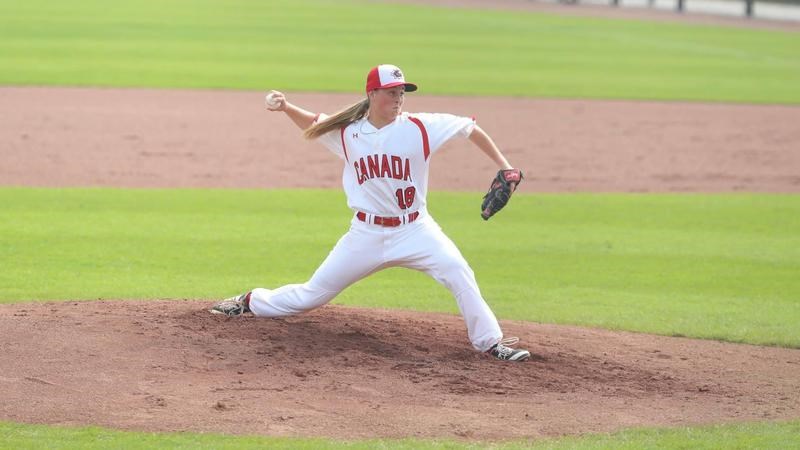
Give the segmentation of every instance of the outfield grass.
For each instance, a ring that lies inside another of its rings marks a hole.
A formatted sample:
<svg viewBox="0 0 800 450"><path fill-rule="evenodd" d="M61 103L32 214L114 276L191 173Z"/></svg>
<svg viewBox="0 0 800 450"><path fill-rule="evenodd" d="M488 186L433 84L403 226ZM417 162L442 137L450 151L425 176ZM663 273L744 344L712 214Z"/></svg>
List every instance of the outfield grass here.
<svg viewBox="0 0 800 450"><path fill-rule="evenodd" d="M516 195L510 207L488 223L479 219L479 194L432 193L431 211L474 268L485 297L500 318L590 326L800 348L800 197L790 195L644 195L624 194ZM5 262L0 275L0 302L109 298L221 298L255 286L270 287L306 280L348 227L350 215L341 192L320 190L157 190L0 188L0 260ZM450 293L420 272L391 268L350 287L335 301L342 304L458 313Z"/></svg>
<svg viewBox="0 0 800 450"><path fill-rule="evenodd" d="M400 440L333 441L320 439L277 438L267 437L238 437L215 434L175 433L140 433L116 431L95 427L85 427L77 428L14 424L0 422L0 446L17 450L42 448L42 443L47 442L46 447L51 450L72 449L97 449L120 448L135 450L156 448L173 449L228 449L233 450L270 448L275 449L431 449L435 450L491 448L501 450L525 449L578 450L595 450L599 449L632 450L660 448L681 449L777 449L788 450L800 448L800 421L779 423L750 423L689 428L659 429L634 429L612 434L603 434L523 442L489 443L468 443L455 441L406 439Z"/></svg>
<svg viewBox="0 0 800 450"><path fill-rule="evenodd" d="M361 92L367 68L389 61L403 67L411 80L420 82L423 93L440 94L536 96L800 103L800 34L765 30L551 15L538 13L429 7L358 1L290 0L122 0L111 2L96 0L0 0L0 84L260 89Z"/></svg>
<svg viewBox="0 0 800 450"><path fill-rule="evenodd" d="M800 103L800 40L797 33L513 12L437 8L352 1L228 0L80 0L0 0L0 85L123 86L361 92L365 69L383 61L399 64L426 94L488 95ZM487 298L500 317L800 347L800 281L800 202L797 196L759 195L515 195L512 206L487 224L477 218L476 194L432 194L432 211L472 264ZM346 227L349 217L342 193L315 191L187 191L84 189L55 190L0 188L0 302L82 298L217 298L254 285L269 286L306 279ZM65 428L0 423L0 448L456 448L485 446L446 441L381 441L345 442L213 435L129 433L92 428ZM631 431L614 434L489 446L497 448L799 448L800 422ZM449 293L421 274L392 269L346 290L337 303L457 312ZM329 223L317 222L320 215L333 218Z"/></svg>

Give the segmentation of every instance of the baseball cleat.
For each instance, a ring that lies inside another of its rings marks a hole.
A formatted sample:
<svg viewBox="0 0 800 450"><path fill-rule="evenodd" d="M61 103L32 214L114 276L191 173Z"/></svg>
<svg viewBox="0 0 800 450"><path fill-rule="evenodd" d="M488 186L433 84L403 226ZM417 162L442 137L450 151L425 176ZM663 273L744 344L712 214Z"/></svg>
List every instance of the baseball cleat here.
<svg viewBox="0 0 800 450"><path fill-rule="evenodd" d="M524 361L530 358L530 351L519 349L515 349L509 346L515 344L520 340L514 336L511 338L507 338L502 340L493 346L487 353L500 360L509 361Z"/></svg>
<svg viewBox="0 0 800 450"><path fill-rule="evenodd" d="M222 314L231 317L241 315L250 311L249 304L251 292L247 292L238 296L228 298L214 305L209 311L214 314Z"/></svg>

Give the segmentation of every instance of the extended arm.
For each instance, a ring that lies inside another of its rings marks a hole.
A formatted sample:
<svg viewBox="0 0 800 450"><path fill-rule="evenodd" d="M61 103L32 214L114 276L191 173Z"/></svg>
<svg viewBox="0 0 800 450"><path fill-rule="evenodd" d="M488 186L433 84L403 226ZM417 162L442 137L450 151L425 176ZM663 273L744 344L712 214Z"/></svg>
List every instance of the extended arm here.
<svg viewBox="0 0 800 450"><path fill-rule="evenodd" d="M512 167L488 134L477 125L476 124L468 139L475 144L479 148L502 169L512 169Z"/></svg>
<svg viewBox="0 0 800 450"><path fill-rule="evenodd" d="M489 190L483 199L481 206L481 217L486 221L503 208L508 202L511 196L523 178L522 172L518 169L513 168L487 133L476 125L468 138L501 168L491 183Z"/></svg>
<svg viewBox="0 0 800 450"><path fill-rule="evenodd" d="M285 113L300 129L305 130L311 126L317 116L317 114L303 109L289 102L284 94L278 91L272 91L268 94L269 100L267 103L267 109L271 111L280 111Z"/></svg>

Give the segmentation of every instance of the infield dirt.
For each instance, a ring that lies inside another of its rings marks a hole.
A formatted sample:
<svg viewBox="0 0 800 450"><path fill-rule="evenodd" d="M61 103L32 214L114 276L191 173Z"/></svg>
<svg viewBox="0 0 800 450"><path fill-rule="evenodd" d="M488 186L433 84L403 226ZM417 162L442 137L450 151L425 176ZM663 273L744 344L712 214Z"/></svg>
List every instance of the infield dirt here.
<svg viewBox="0 0 800 450"><path fill-rule="evenodd" d="M125 89L0 88L0 136L4 161L0 168L0 185L52 186L279 188L341 188L342 162L319 144L304 140L299 130L282 114L264 110L264 92L181 91ZM791 106L657 102L558 100L501 98L435 97L409 94L405 104L408 111L448 112L473 117L491 135L512 163L526 173L521 192L800 192L800 108ZM485 191L497 168L486 156L463 140L446 144L431 160L430 190ZM313 111L332 112L361 99L357 94L290 94L290 100Z"/></svg>
<svg viewBox="0 0 800 450"><path fill-rule="evenodd" d="M167 301L105 301L0 305L0 420L48 424L99 425L123 429L352 438L412 436L475 439L524 438L616 430L635 425L678 425L800 418L800 350L773 348L520 322L501 322L507 334L519 336L536 357L523 364L501 364L471 350L459 316L328 306L304 316L286 319L224 318L206 312L214 299ZM340 188L341 162L323 148L303 140L287 118L263 111L263 93L98 89L0 88L0 140L3 146L0 185L43 186L186 187L268 188L289 187ZM800 188L800 108L784 106L408 96L407 110L445 111L473 116L498 142L511 161L526 171L523 192L605 191L628 192L798 192ZM451 143L432 158L431 189L475 191L479 197L496 169L486 157L463 143ZM331 111L358 98L350 95L291 94L292 100L313 110Z"/></svg>
<svg viewBox="0 0 800 450"><path fill-rule="evenodd" d="M503 330L522 339L534 355L531 361L515 364L501 363L471 350L460 316L328 306L302 316L284 319L228 318L207 313L208 301L116 301L0 305L0 323L4 338L0 345L6 362L0 381L0 419L20 422L99 425L133 430L214 432L343 438L406 437L488 439L492 440L609 431L635 425L673 425L797 418L800 411L800 351L569 327L502 321Z"/></svg>

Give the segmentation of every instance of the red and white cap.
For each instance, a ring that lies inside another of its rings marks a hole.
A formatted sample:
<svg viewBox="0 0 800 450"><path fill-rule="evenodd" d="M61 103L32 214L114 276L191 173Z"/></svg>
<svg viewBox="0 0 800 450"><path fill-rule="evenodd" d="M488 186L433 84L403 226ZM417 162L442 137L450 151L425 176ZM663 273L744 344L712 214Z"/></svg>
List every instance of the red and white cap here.
<svg viewBox="0 0 800 450"><path fill-rule="evenodd" d="M405 92L411 92L417 90L417 85L405 81L402 71L396 66L388 64L382 64L371 69L367 76L366 89L367 93L375 89L384 89L398 86L405 85Z"/></svg>

